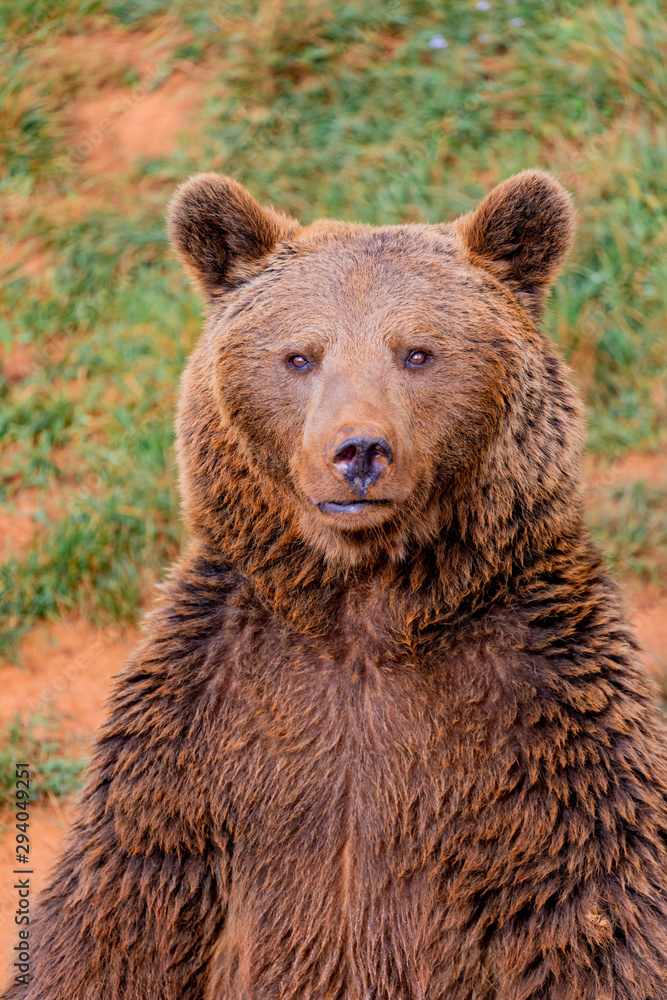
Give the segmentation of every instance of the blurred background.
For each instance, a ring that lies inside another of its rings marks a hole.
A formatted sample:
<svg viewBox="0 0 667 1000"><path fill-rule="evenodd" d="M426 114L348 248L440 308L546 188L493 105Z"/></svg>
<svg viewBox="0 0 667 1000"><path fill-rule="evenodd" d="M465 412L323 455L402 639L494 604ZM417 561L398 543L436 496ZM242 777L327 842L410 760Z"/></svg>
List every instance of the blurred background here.
<svg viewBox="0 0 667 1000"><path fill-rule="evenodd" d="M200 330L201 304L166 247L163 212L175 185L197 170L220 170L242 181L255 196L308 222L321 215L372 223L448 220L474 207L493 185L528 166L553 171L575 196L580 232L565 275L551 296L544 324L572 368L588 405L587 475L589 522L626 594L648 668L665 691L667 666L667 126L667 23L662 2L543 0L272 0L208 4L205 0L3 0L0 4L0 275L0 803L0 959L9 954L15 897L12 887L14 766L30 760L35 781L31 826L36 889L43 880L66 827L92 733L102 718L110 679L137 640L137 626L165 566L178 552L181 533L171 426L179 377Z"/></svg>

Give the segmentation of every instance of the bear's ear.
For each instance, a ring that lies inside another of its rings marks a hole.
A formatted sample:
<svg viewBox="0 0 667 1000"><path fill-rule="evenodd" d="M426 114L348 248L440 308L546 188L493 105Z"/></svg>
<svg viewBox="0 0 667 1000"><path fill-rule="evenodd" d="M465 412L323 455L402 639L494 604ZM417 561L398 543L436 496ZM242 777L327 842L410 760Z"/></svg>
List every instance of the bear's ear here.
<svg viewBox="0 0 667 1000"><path fill-rule="evenodd" d="M574 219L571 198L559 182L543 171L527 170L507 180L493 189L477 209L458 221L457 226L472 261L487 270L510 288L534 319L539 319L549 287L558 275L574 233Z"/></svg>
<svg viewBox="0 0 667 1000"><path fill-rule="evenodd" d="M168 233L174 251L191 277L208 298L212 299L240 285L260 272L265 265L267 257L279 241L288 239L300 228L295 221L259 204L242 186L230 178L214 173L196 175L178 188L168 209Z"/></svg>

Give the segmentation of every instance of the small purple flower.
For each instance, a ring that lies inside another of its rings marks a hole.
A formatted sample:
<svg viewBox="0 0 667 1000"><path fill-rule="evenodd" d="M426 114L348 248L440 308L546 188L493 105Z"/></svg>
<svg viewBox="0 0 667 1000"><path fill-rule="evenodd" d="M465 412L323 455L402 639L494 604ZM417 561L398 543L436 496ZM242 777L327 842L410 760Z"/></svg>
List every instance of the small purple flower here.
<svg viewBox="0 0 667 1000"><path fill-rule="evenodd" d="M525 24L525 19L518 17L510 19L509 23L514 27L523 27Z"/></svg>
<svg viewBox="0 0 667 1000"><path fill-rule="evenodd" d="M483 11L487 11L491 9L492 5L488 0L477 0L475 7L479 10Z"/></svg>
<svg viewBox="0 0 667 1000"><path fill-rule="evenodd" d="M448 47L448 43L445 37L440 34L435 34L430 40L428 44L431 49L439 50L444 49Z"/></svg>

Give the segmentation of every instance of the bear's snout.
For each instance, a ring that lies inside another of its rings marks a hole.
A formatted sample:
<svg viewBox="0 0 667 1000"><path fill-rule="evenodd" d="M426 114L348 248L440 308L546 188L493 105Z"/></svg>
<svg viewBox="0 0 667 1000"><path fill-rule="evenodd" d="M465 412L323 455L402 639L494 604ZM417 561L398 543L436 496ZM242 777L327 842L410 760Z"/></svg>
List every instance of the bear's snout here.
<svg viewBox="0 0 667 1000"><path fill-rule="evenodd" d="M374 485L393 463L393 449L386 439L377 433L364 433L348 437L339 444L325 450L327 460L349 485L351 492L363 498L369 486Z"/></svg>

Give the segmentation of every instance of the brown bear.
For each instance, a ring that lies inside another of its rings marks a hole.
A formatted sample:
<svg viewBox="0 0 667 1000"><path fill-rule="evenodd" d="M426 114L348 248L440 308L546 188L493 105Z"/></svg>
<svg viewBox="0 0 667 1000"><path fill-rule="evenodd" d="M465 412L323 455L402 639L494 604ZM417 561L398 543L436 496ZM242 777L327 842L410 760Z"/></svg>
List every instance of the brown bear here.
<svg viewBox="0 0 667 1000"><path fill-rule="evenodd" d="M617 594L584 527L580 486L581 411L564 366L537 325L548 288L562 264L574 228L570 198L548 174L529 170L496 187L476 211L450 224L379 227L324 221L306 227L255 202L237 182L212 174L195 177L176 192L168 223L176 252L208 300L206 330L184 378L177 434L188 542L148 623L145 641L117 685L108 721L99 736L76 822L31 926L31 982L11 984L4 997L47 1000L663 1000L667 997L667 770L665 732Z"/></svg>

